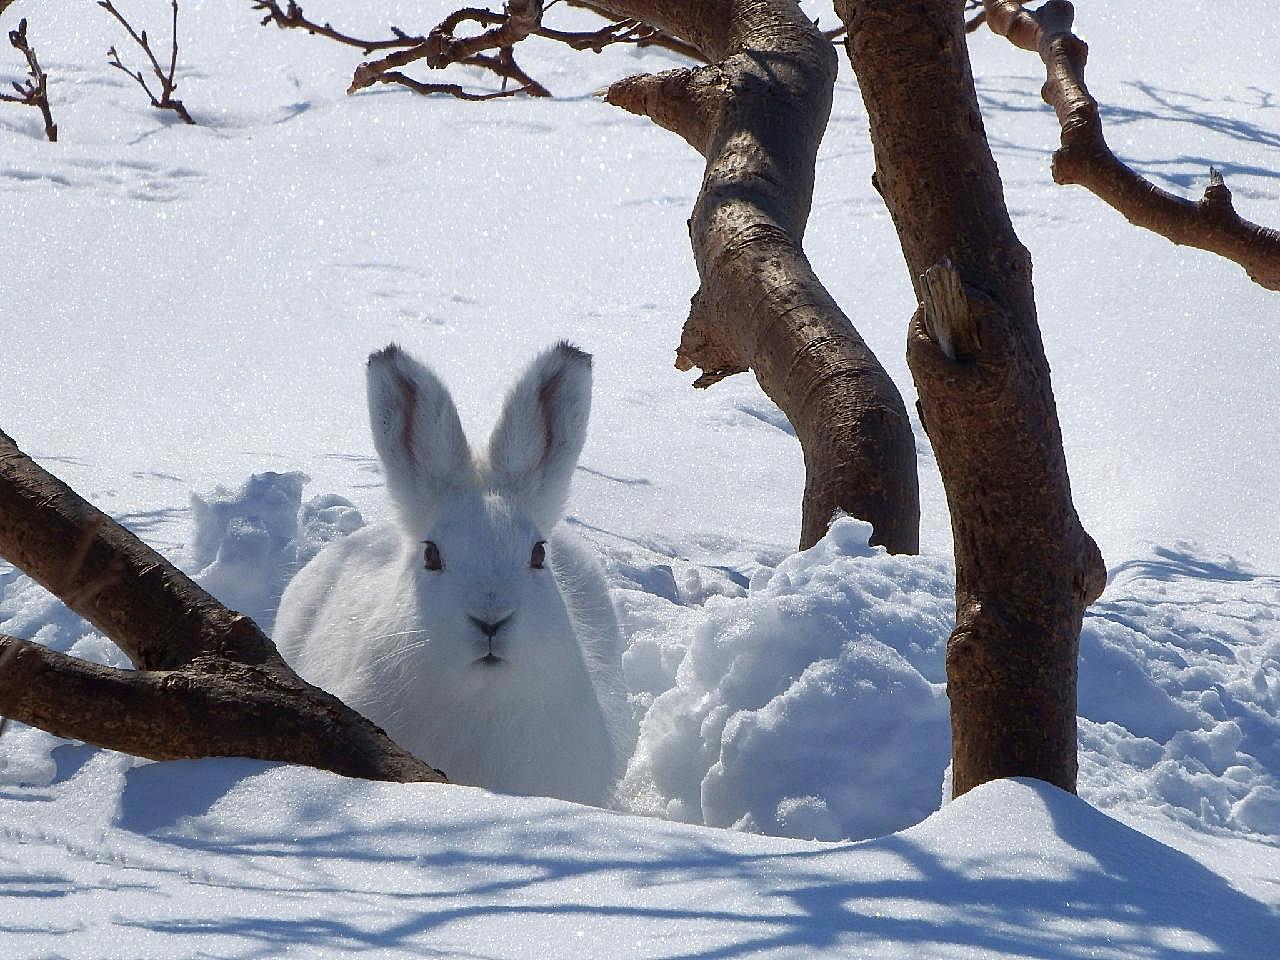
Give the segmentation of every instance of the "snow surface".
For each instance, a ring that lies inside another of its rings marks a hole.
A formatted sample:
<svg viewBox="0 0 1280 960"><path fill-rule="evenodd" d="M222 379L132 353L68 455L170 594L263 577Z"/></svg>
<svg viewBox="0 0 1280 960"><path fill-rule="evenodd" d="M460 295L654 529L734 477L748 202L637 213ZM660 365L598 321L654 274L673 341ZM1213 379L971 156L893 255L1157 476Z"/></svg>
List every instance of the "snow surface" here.
<svg viewBox="0 0 1280 960"><path fill-rule="evenodd" d="M1018 232L1036 259L1037 296L1078 509L1108 558L1109 588L1087 614L1081 639L1080 800L1033 782L995 782L939 809L948 743L942 654L953 612L946 499L920 431L925 555L901 559L867 547L865 524L843 519L814 550L794 555L803 464L787 421L746 376L695 393L670 361L695 279L685 227L703 163L681 140L589 96L618 76L677 64L662 51L579 54L532 43L523 63L559 96L472 104L389 89L344 96L357 55L301 33L261 29L247 2L182 2L179 94L201 125L189 128L158 112L103 56L109 44L140 63L113 21L90 2L7 12L6 30L23 14L49 81L61 143L44 143L37 111L1 103L0 209L7 221L0 424L23 448L231 603L269 625L286 579L325 543L390 514L364 415L363 357L394 339L443 373L472 434L493 421L505 385L535 351L564 336L595 354L596 398L568 521L601 552L623 623L636 748L613 812L454 787L380 785L244 761L153 764L79 746L12 723L0 743L0 957L464 956L1232 957L1271 958L1280 926L1280 534L1271 491L1280 450L1277 305L1232 264L1137 231L1082 190L1052 186L1047 169L1057 126L1039 98L1038 60L985 33L971 42L980 94ZM1280 33L1269 2L1179 4L1177 18L1135 20L1126 5L1078 3L1078 17L1113 148L1163 187L1196 197L1212 164L1222 170L1246 218L1280 224L1280 84L1273 61ZM845 68L824 147L806 246L815 267L911 401L902 337L914 303L888 217L873 190L864 112ZM0 561L0 630L116 665L120 651ZM374 36L388 24L425 30L453 5L311 0L307 14ZM167 37L168 4L135 0L119 6L155 37ZM0 78L21 78L14 50Z"/></svg>

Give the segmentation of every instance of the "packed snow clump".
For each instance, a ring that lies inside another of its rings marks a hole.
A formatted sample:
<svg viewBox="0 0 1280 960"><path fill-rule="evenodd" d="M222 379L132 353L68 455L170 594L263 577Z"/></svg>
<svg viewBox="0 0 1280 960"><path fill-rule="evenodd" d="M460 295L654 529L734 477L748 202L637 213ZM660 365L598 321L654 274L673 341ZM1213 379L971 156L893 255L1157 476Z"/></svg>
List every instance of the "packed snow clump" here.
<svg viewBox="0 0 1280 960"><path fill-rule="evenodd" d="M250 616L269 634L272 628L280 596L291 577L327 543L363 527L362 514L347 500L334 494L320 495L302 504L301 493L309 478L301 472L266 472L253 474L235 492L219 485L209 494L190 497L195 524L190 549L196 569L193 579L224 604Z"/></svg>
<svg viewBox="0 0 1280 960"><path fill-rule="evenodd" d="M895 557L869 545L870 524L842 517L818 545L754 576L746 597L711 596L670 689L656 697L642 722L638 747L618 792L622 802L634 810L684 821L802 838L831 839L874 837L910 826L936 809L950 746L947 706L943 688L943 646L953 618L949 569L938 559Z"/></svg>

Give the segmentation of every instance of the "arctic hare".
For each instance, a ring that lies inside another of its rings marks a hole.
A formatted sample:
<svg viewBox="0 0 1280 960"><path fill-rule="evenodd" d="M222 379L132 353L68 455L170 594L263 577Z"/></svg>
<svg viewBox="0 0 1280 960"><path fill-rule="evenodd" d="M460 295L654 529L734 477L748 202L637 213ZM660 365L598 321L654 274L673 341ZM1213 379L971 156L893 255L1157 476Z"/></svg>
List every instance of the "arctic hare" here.
<svg viewBox="0 0 1280 960"><path fill-rule="evenodd" d="M584 438L590 408L591 356L563 342L537 356L508 393L485 455L472 454L447 387L427 368L392 344L368 358L367 377L371 428L399 522L366 528L328 546L298 573L282 596L276 628L277 647L303 677L336 695L386 729L394 739L457 782L597 804L606 803L621 766L620 727L623 711L619 629L602 572L577 539L558 525Z"/></svg>

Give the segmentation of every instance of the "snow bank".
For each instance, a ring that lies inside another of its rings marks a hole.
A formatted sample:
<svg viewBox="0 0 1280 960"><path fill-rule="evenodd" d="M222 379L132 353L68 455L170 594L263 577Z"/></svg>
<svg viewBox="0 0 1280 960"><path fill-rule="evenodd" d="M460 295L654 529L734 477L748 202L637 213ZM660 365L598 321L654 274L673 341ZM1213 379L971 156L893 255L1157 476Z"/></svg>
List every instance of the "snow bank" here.
<svg viewBox="0 0 1280 960"><path fill-rule="evenodd" d="M868 525L845 518L814 548L771 567L757 565L746 590L738 573L676 561L658 562L634 549L603 547L627 643L623 667L640 735L617 797L622 809L688 822L798 838L827 840L881 836L914 824L937 808L950 745L942 652L953 621L952 568L937 558L893 557L867 545ZM1182 548L1156 548L1150 558L1119 564L1103 597L1087 613L1081 638L1079 747L1081 795L1099 807L1129 818L1159 812L1196 829L1280 841L1280 578L1245 570L1228 558L1200 558ZM290 575L325 543L361 526L361 515L349 501L328 493L302 502L303 475L293 472L255 475L238 488L193 497L194 532L189 551L197 580L222 600L270 625L280 591ZM8 566L0 566L0 629L97 662L126 665L121 652L40 588ZM49 783L54 776L56 740L14 724L4 737L0 783Z"/></svg>
<svg viewBox="0 0 1280 960"><path fill-rule="evenodd" d="M785 836L829 839L877 836L911 825L937 808L950 743L942 656L954 618L952 569L934 558L893 557L867 546L867 525L844 518L816 548L756 572L744 597L712 595L701 608L623 590L624 627L628 629L627 680L643 704L638 745L619 792L625 807L655 816ZM1197 828L1280 839L1280 579L1246 570L1228 558L1198 558L1186 548L1156 548L1150 558L1119 564L1104 595L1086 614L1081 639L1079 720L1080 794L1101 807L1129 817L1158 811Z"/></svg>
<svg viewBox="0 0 1280 960"><path fill-rule="evenodd" d="M619 791L624 804L633 809L685 821L796 837L825 839L878 836L918 822L937 805L950 746L946 703L942 688L942 649L953 615L947 566L935 560L893 557L868 545L870 525L847 518L838 520L819 545L755 576L745 597L710 597L670 688L655 699L642 722L638 747Z"/></svg>
<svg viewBox="0 0 1280 960"><path fill-rule="evenodd" d="M109 753L62 746L57 779L47 785L0 789L0 829L5 861L23 864L0 888L6 910L0 942L6 957L134 958L307 956L559 958L710 956L983 960L1013 956L1105 960L1206 955L1263 960L1274 954L1275 912L1197 861L1103 815L1078 799L1039 782L1003 781L981 786L911 830L869 842L820 844L643 820L544 799L501 798L467 787L367 783L315 771L234 759L152 764ZM1250 860L1230 864L1251 886L1280 870L1280 852L1253 843Z"/></svg>

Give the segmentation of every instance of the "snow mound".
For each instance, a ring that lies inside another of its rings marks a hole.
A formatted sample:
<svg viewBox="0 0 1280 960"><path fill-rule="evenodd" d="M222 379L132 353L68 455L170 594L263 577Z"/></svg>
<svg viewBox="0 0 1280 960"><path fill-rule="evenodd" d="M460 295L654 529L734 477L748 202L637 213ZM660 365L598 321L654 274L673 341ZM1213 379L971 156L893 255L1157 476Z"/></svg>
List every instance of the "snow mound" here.
<svg viewBox="0 0 1280 960"><path fill-rule="evenodd" d="M313 770L232 759L156 763L70 746L57 750L58 776L49 785L0 791L0 835L24 867L5 882L14 907L2 938L6 956L114 958L345 956L358 952L381 958L448 956L595 958L609 950L627 958L691 956L992 960L1014 956L1048 959L1219 956L1258 960L1274 956L1274 877L1280 854L1254 843L1240 884L1272 895L1261 900L1213 871L1222 865L1241 870L1240 859L1207 866L1103 815L1078 799L1037 781L999 781L977 788L907 832L855 844L821 844L659 823L544 799L497 796L473 787L363 782Z"/></svg>
<svg viewBox="0 0 1280 960"><path fill-rule="evenodd" d="M280 596L291 577L327 543L363 527L363 517L350 501L333 494L320 495L303 504L300 495L309 478L301 472L252 474L235 492L220 485L204 497L193 493L190 501L195 523L190 549L197 571L192 578L224 604L253 618L266 633L271 633Z"/></svg>
<svg viewBox="0 0 1280 960"><path fill-rule="evenodd" d="M954 616L948 567L937 559L893 557L867 543L872 528L866 523L843 517L817 546L755 576L745 597L711 596L670 689L656 696L642 723L638 747L618 792L621 803L634 810L678 820L802 838L877 837L917 822L937 807L950 744L947 708L942 685L942 650Z"/></svg>

